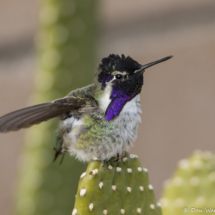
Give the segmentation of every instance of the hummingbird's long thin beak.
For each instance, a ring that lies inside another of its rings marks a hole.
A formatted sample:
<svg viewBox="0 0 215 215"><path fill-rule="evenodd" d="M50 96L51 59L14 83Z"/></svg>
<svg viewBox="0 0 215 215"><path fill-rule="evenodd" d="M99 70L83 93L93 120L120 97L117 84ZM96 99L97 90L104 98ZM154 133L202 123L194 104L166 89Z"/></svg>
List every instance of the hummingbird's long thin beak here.
<svg viewBox="0 0 215 215"><path fill-rule="evenodd" d="M173 57L174 56L170 56L166 57L156 61L143 65L140 69L135 71L135 73L142 72L144 72L145 69L157 64L165 61Z"/></svg>

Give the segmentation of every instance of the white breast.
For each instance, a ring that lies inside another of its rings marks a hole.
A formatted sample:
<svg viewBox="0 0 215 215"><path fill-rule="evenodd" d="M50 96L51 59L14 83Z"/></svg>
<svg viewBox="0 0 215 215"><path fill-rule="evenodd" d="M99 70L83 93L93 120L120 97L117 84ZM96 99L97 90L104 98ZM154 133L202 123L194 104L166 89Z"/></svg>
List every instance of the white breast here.
<svg viewBox="0 0 215 215"><path fill-rule="evenodd" d="M133 99L126 103L122 110L120 114L127 113L131 114L135 114L135 115L139 113L142 113L140 106L140 96L138 93L138 95L133 98Z"/></svg>
<svg viewBox="0 0 215 215"><path fill-rule="evenodd" d="M134 142L137 136L137 133L138 123L141 122L141 118L139 114L143 112L141 111L140 106L140 95L136 95L131 101L127 102L120 113L119 117L116 119L115 123L117 123L121 129L120 133L121 139L121 140L123 143L124 150L129 150L130 146L133 146L133 142Z"/></svg>
<svg viewBox="0 0 215 215"><path fill-rule="evenodd" d="M123 146L128 151L133 142L136 138L137 134L138 123L141 122L141 117L138 115L142 112L140 108L140 96L139 94L125 104L118 117L115 118L112 123L116 124L119 129L116 129L116 135L119 135L120 137L118 140L119 144L119 148ZM110 97L112 88L112 84L110 82L105 89L105 91L100 101L100 108L105 112L107 108L111 101Z"/></svg>

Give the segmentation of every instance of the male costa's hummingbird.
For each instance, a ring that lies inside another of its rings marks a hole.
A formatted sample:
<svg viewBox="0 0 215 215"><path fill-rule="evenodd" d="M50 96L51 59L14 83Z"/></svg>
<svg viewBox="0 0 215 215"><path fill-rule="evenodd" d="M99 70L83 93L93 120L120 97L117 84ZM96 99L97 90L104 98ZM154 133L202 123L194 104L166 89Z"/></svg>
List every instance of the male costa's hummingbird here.
<svg viewBox="0 0 215 215"><path fill-rule="evenodd" d="M141 121L139 114L141 110L139 106L140 100L140 94L143 83L143 74L145 69L171 58L172 56L166 57L148 64L142 65L137 62L128 56L128 57L111 54L107 58L103 58L95 75L94 83L88 86L70 92L66 97L49 102L27 107L10 113L0 117L0 132L6 132L18 130L22 128L26 128L55 117L59 117L59 124L55 148L55 159L61 154L68 152L73 155L78 159L85 162L90 160L95 157L104 162L117 155L121 155L125 151L129 149L136 137L138 122Z"/></svg>

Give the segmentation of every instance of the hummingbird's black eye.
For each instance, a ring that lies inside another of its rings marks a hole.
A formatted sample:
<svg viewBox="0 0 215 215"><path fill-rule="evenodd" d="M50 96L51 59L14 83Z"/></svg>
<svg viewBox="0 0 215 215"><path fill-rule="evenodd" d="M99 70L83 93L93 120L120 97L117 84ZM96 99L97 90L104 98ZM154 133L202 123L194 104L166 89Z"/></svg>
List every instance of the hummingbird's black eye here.
<svg viewBox="0 0 215 215"><path fill-rule="evenodd" d="M117 74L116 77L116 79L121 79L122 77L122 75L121 74Z"/></svg>

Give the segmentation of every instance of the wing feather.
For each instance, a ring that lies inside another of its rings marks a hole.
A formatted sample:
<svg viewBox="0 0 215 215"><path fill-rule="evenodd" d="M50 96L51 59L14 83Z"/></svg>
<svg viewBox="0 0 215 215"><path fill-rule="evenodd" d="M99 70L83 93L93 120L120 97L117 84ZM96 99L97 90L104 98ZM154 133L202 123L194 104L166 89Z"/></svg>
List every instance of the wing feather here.
<svg viewBox="0 0 215 215"><path fill-rule="evenodd" d="M27 115L20 116L16 118L16 117L8 121L4 124L6 132L7 131L14 131L18 130L22 128L26 128L29 127L34 124L38 124L39 123L47 120L50 119L50 113L43 112L40 112L36 113L32 113ZM24 118L22 117L24 116Z"/></svg>
<svg viewBox="0 0 215 215"><path fill-rule="evenodd" d="M87 98L83 98L71 96L72 97L67 97L50 102L40 104L24 108L7 114L1 117L0 118L0 132L5 132L14 131L18 130L22 128L26 128L31 126L61 115L69 111L83 107L86 104Z"/></svg>

